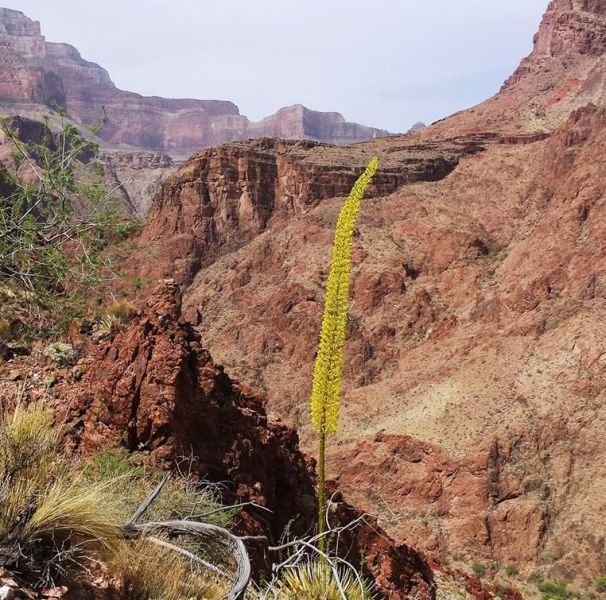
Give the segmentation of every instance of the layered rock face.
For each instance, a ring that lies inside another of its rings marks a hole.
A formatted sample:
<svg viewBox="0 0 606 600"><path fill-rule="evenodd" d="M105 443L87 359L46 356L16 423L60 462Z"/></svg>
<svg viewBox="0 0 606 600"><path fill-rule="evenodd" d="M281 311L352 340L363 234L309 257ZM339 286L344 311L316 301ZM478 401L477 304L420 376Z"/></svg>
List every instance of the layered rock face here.
<svg viewBox="0 0 606 600"><path fill-rule="evenodd" d="M141 242L143 247L154 247L158 252L158 259L151 264L144 251L135 270L152 279L167 276L175 277L180 284L189 284L202 265L254 238L268 228L305 213L323 200L346 195L371 156L366 149L338 148L307 142L290 142L272 139L262 139L254 141L218 147L196 154L177 172L163 182L155 198ZM431 144L395 150L390 161L385 161L374 181L371 194L382 195L390 193L406 182L438 180L446 176L456 165L461 156L481 151L481 139L454 140L437 150Z"/></svg>
<svg viewBox="0 0 606 600"><path fill-rule="evenodd" d="M313 448L307 406L335 219L347 188L370 156L379 154L382 170L370 198L365 201L355 239L351 313L349 322L341 428L329 447L329 472L355 504L392 518L388 531L454 563L516 564L526 576L538 567L547 578L570 577L588 588L605 569L606 517L603 436L606 400L606 229L606 118L603 103L601 34L606 3L563 0L551 3L530 56L495 98L413 135L376 140L345 149L311 144L296 147L224 146L196 156L158 190L143 240L168 258L143 267L166 274L173 269L185 287L184 310L214 354L242 381L268 391L268 410L298 425L305 448Z"/></svg>
<svg viewBox="0 0 606 600"><path fill-rule="evenodd" d="M72 117L85 124L95 123L101 116L104 107L110 120L99 135L111 146L128 147L159 151L182 157L205 147L235 140L263 136L275 136L298 139L312 139L335 143L348 143L388 135L388 132L348 122L339 114L312 111L299 105L283 109L259 123L253 123L239 113L238 107L231 102L214 100L170 99L143 96L117 89L104 69L98 65L84 60L76 49L66 44L46 42L41 33L39 23L29 19L18 11L0 8L0 107L5 111L36 116L53 101L65 106Z"/></svg>

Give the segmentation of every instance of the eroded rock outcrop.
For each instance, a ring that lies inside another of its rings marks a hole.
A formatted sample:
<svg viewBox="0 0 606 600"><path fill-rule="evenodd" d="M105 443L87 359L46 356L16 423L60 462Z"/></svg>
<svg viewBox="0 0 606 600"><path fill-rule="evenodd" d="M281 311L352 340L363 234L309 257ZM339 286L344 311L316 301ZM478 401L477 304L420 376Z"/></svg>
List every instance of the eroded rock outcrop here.
<svg viewBox="0 0 606 600"><path fill-rule="evenodd" d="M251 507L241 514L237 526L242 533L267 535L277 541L287 524L292 535L306 534L315 521L314 462L299 450L297 433L278 420L269 419L265 411L265 397L231 380L203 348L200 338L188 324L181 320L181 300L178 285L167 279L152 294L144 311L135 316L132 322L110 339L98 344L89 344L75 374L62 380L54 390L59 412L68 418L69 449L86 454L112 443L149 454L152 460L164 465L181 456L192 457L194 472L211 481L221 482L226 502L252 502L271 509L271 514ZM376 581L380 594L392 600L403 600L412 594L423 600L433 600L432 573L423 556L405 544L395 544L371 516L364 524L346 533L340 547ZM339 494L335 499L333 518L338 523L347 524L362 514L348 505ZM254 556L258 567L265 559Z"/></svg>
<svg viewBox="0 0 606 600"><path fill-rule="evenodd" d="M571 112L590 103L601 105L606 99L606 13L604 0L552 0L549 4L534 40L533 50L505 82L499 93L475 107L452 116L431 129L430 138L442 135L451 135L455 132L491 130L510 133L515 131L529 133L548 132L563 124Z"/></svg>
<svg viewBox="0 0 606 600"><path fill-rule="evenodd" d="M220 366L215 365L191 327L180 320L181 302L179 288L173 281L166 281L149 299L146 310L111 340L94 349L83 366L85 373L76 393L66 408L75 447L85 454L111 444L121 444L131 451L147 451L160 463L181 456L194 456L196 473L213 481L229 482L225 500L251 501L273 508L271 533L277 537L292 516L305 520L314 511L314 487L307 460L298 449L296 432L277 421L270 421L264 412L264 397L231 381Z"/></svg>

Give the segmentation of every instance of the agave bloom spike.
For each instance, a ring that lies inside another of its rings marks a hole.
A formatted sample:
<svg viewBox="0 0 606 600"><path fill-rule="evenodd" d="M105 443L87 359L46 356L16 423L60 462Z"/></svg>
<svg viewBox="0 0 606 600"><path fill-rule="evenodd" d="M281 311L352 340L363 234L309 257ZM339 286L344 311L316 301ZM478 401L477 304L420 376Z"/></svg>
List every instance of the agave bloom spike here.
<svg viewBox="0 0 606 600"><path fill-rule="evenodd" d="M342 370L349 297L349 286L351 270L351 246L361 202L378 168L378 158L374 157L354 185L340 212L337 222L326 292L319 347L315 364L311 398L311 413L312 423L319 435L318 480L318 534L323 534L325 530L325 452L326 436L336 432L339 418L341 375ZM320 550L324 551L326 547L326 537L322 535L319 539Z"/></svg>
<svg viewBox="0 0 606 600"><path fill-rule="evenodd" d="M378 168L378 158L374 157L354 185L340 212L337 222L329 274L327 284L319 347L315 365L311 398L311 411L312 423L318 433L328 435L336 432L338 424L340 390L349 297L349 285L351 269L351 246L361 202Z"/></svg>

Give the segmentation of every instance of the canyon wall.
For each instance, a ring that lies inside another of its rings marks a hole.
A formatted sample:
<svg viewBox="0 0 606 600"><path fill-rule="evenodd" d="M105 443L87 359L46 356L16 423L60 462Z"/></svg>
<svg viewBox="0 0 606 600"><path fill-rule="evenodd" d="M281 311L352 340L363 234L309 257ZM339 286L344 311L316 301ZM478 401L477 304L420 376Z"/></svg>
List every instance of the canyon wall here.
<svg viewBox="0 0 606 600"><path fill-rule="evenodd" d="M177 99L143 96L116 88L106 70L94 63L84 60L76 49L68 44L47 42L41 33L39 24L18 11L0 8L0 111L37 117L47 112L46 108L54 101L65 107L73 118L84 124L94 124L106 110L109 121L99 135L111 147L154 150L182 157L202 148L235 140L266 136L299 139L307 139L342 144L388 135L387 131L347 122L340 114L314 111L299 105L284 108L260 122L254 123L239 113L238 107L233 102L214 100Z"/></svg>
<svg viewBox="0 0 606 600"><path fill-rule="evenodd" d="M356 233L341 428L329 445L329 473L356 504L383 516L389 533L414 542L432 556L466 567L481 560L492 573L511 563L527 578L537 568L547 579L567 578L589 588L606 568L604 546L606 542L602 437L606 419L606 286L606 195L605 58L606 0L556 0L551 3L535 40L534 50L496 96L479 105L411 135L374 140L344 148L311 143L259 142L231 144L199 153L163 183L153 201L142 243L157 250L157 262L131 257L133 270L153 275L173 274L184 286L184 311L214 354L243 382L267 391L269 411L297 425L305 448L313 448L308 399L334 225L343 195L371 156L378 155L382 166L369 198L364 201Z"/></svg>

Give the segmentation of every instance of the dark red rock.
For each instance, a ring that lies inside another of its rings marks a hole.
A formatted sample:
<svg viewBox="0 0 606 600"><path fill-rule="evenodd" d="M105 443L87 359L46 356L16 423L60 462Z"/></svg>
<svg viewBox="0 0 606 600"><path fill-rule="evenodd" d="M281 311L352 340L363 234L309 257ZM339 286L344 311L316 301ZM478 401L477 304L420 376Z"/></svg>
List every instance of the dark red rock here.
<svg viewBox="0 0 606 600"><path fill-rule="evenodd" d="M287 524L292 535L307 534L315 522L314 461L299 450L297 432L279 421L269 419L265 411L265 397L233 381L215 364L190 325L181 320L181 300L178 286L171 280L165 280L148 300L146 310L136 315L130 324L110 340L89 347L81 367L85 374L76 381L65 381L57 388L58 410L66 414L68 422L68 447L85 455L109 444L119 444L132 451L148 452L152 460L163 465L182 456L192 456L194 472L205 479L223 483L225 502L252 502L271 509L271 514L253 508L245 510L239 518L237 530L243 533L268 535L271 540L278 540ZM348 535L348 546L357 565L362 560L384 598L401 600L413 592L422 600L433 600L431 572L423 556L404 544L395 544L371 517ZM346 524L360 515L341 500L335 507L335 518L339 524ZM263 567L267 558L253 553L256 570Z"/></svg>

